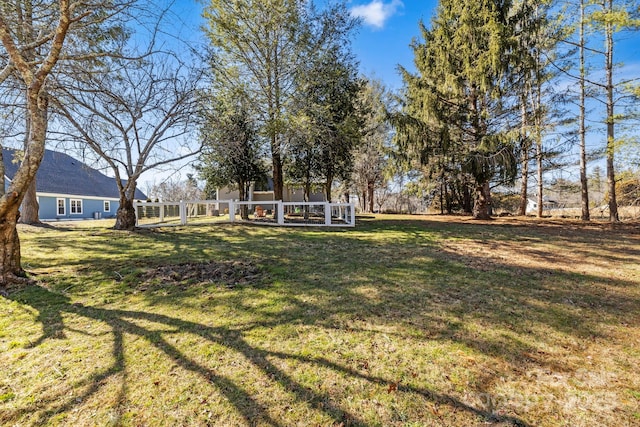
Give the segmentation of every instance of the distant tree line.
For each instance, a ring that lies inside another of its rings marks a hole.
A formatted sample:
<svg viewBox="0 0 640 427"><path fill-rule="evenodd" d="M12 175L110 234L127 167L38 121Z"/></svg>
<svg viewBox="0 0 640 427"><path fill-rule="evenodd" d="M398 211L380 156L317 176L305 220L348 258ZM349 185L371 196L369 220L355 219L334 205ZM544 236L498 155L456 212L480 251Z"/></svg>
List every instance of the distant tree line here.
<svg viewBox="0 0 640 427"><path fill-rule="evenodd" d="M579 168L582 218L589 221L588 161L604 159L607 203L611 221L618 221L618 185L616 154L631 142L622 131L638 115L633 106L638 94L636 80L618 76L613 56L617 33L635 30L637 8L632 2L602 0L598 2L549 0L477 1L441 1L430 24L419 24L420 38L413 41L416 71L400 68L405 84L401 93L391 96L380 83L357 75L357 65L349 43L356 25L343 3L320 12L310 2L245 2L210 1L205 13L211 45L211 105L230 104L222 100L233 86L233 99L256 129L253 161L244 164L268 173L273 179L275 198L281 198L284 183L302 188L307 199L313 188L331 200L336 189L345 198L355 194L363 211L381 210L388 199L414 198L446 212L462 211L478 218L489 218L493 212L492 191L519 186L516 213L525 215L529 198L536 197L538 216L542 216L544 184L554 169ZM237 186L247 178L224 175L224 165L209 160L216 158L237 163L238 159L218 155L229 151L213 133L202 132L206 149L202 170L209 182ZM607 134L597 146L586 142L597 138L599 129ZM254 11L236 20L241 9ZM592 107L599 103L605 107L599 110ZM244 151L232 150L238 157Z"/></svg>
<svg viewBox="0 0 640 427"><path fill-rule="evenodd" d="M542 216L543 182L548 171L579 164L582 220L590 220L589 187L587 177L587 160L603 156L606 163L607 199L610 221L618 221L618 183L616 154L631 141L623 135L624 125L637 117L638 77L627 78L618 71L614 57L617 33L628 33L638 27L638 7L635 2L604 0L599 1L527 0L499 1L441 0L430 25L420 24L420 38L413 42L416 72L402 69L405 86L401 95L402 109L391 116L396 130L395 141L399 156L404 159L405 168L421 175L421 183L438 195L439 206L446 211L460 210L472 214L477 218L489 218L492 212L491 188L511 186L520 181L519 214L524 214L530 192L537 195L537 215ZM600 128L606 135L596 149L588 150L587 137L595 138ZM580 149L575 164L566 153L576 146ZM537 182L536 191L530 191L529 180L533 176ZM605 107L591 113L594 103L599 103ZM587 123L600 123L598 129L590 128Z"/></svg>

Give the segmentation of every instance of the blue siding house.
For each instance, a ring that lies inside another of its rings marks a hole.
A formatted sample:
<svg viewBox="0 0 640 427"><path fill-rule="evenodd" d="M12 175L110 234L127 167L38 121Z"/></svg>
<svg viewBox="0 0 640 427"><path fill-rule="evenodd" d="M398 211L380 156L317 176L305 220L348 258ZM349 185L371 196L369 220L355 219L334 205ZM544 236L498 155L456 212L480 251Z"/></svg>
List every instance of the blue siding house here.
<svg viewBox="0 0 640 427"><path fill-rule="evenodd" d="M36 177L36 189L39 205L39 216L41 220L60 220L94 218L108 218L115 217L119 204L119 193L115 179L107 176L66 154L50 150L46 150ZM5 187L6 189L18 168L18 163L13 161L17 150L4 148L3 153L5 169ZM136 188L135 199L140 200L146 200L146 195Z"/></svg>

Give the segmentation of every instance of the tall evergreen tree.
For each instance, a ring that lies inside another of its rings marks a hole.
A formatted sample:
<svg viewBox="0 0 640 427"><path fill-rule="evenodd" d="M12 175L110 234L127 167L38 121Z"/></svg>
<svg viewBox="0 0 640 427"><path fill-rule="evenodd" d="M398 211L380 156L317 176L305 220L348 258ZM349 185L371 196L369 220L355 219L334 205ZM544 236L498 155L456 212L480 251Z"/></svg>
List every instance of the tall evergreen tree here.
<svg viewBox="0 0 640 427"><path fill-rule="evenodd" d="M579 6L580 13L574 21L578 39L569 37L562 40L572 47L576 47L578 52L577 67L579 71L565 70L565 76L574 79L579 86L579 153L582 202L582 220L589 220L589 197L586 164L588 155L586 145L588 99L594 99L604 106L604 120L588 120L593 123L601 122L605 130L606 138L601 151L606 159L606 174L607 178L609 219L613 222L619 221L616 187L615 157L621 143L620 126L627 118L622 113L638 81L637 77L627 78L618 73L618 65L613 58L618 40L617 34L636 30L640 24L638 17L640 12L635 1L623 0L580 0L577 4L571 3L569 7ZM600 78L599 74L590 73L590 69L604 70L604 77Z"/></svg>
<svg viewBox="0 0 640 427"><path fill-rule="evenodd" d="M581 206L581 219L584 221L590 221L590 216L589 195L587 173L586 127L586 76L585 53L586 48L585 41L586 11L586 0L580 0L579 33L578 47L579 51L579 84L580 88L579 103L579 138L580 160Z"/></svg>
<svg viewBox="0 0 640 427"><path fill-rule="evenodd" d="M285 112L294 92L293 79L299 63L301 49L307 40L308 33L305 27L305 0L211 0L205 9L204 16L207 22L206 32L213 48L213 63L219 79L223 80L225 84L247 89L259 107L264 132L269 141L271 153L275 200L282 200L283 192L283 136L285 132Z"/></svg>
<svg viewBox="0 0 640 427"><path fill-rule="evenodd" d="M601 8L592 15L593 22L601 29L605 43L604 56L605 80L600 86L604 88L606 111L606 170L609 199L608 203L610 221L615 222L619 221L618 206L616 195L615 154L618 143L615 130L619 120L615 115L616 103L616 93L623 89L622 85L617 86L614 78L615 68L614 56L615 42L615 33L632 28L637 28L640 22L632 17L639 12L636 2L607 0L600 0L596 2Z"/></svg>
<svg viewBox="0 0 640 427"><path fill-rule="evenodd" d="M542 183L543 161L545 157L543 142L545 131L548 127L549 118L552 108L546 107L550 103L549 83L555 75L549 71L557 42L557 26L553 20L549 19L550 9L553 5L551 1L518 0L514 2L510 19L510 29L514 41L509 56L509 70L507 74L511 92L518 93L515 99L518 103L520 112L520 128L517 147L520 154L520 200L518 214L525 215L527 206L529 189L529 165L534 158L537 168L537 182L538 205L542 207Z"/></svg>
<svg viewBox="0 0 640 427"><path fill-rule="evenodd" d="M291 135L287 150L291 159L287 174L291 180L302 179L305 185L305 194L309 189L309 185L314 181L322 187L327 201L332 201L332 187L336 179L349 180L353 162L353 151L359 142L361 129L361 122L357 104L363 82L357 77L357 64L348 50L344 51L338 46L330 44L320 51L310 52L306 64L296 75L297 94L295 103L299 108L292 112L298 125L292 126Z"/></svg>
<svg viewBox="0 0 640 427"><path fill-rule="evenodd" d="M235 186L239 192L240 201L248 200L251 184L256 181L264 180L266 173L266 168L263 161L262 142L258 132L256 121L248 100L240 94L232 92L220 93L210 98L202 113L203 117L201 132L204 148L198 168L200 177L206 180L205 192L211 194L217 189L224 186ZM244 205L241 214L244 219L248 218L248 211Z"/></svg>
<svg viewBox="0 0 640 427"><path fill-rule="evenodd" d="M509 122L512 112L508 107L504 86L511 40L510 26L508 21L511 3L493 0L459 1L445 0L440 3L430 30L421 23L421 30L424 42L413 42L417 73L413 74L403 69L406 91L406 115L398 129L400 140L412 145L417 144L424 164L432 153L438 153L460 165L461 172L472 177L475 188L474 217L480 219L490 218L490 182L495 179L510 181L515 176L516 166L513 140L515 135Z"/></svg>

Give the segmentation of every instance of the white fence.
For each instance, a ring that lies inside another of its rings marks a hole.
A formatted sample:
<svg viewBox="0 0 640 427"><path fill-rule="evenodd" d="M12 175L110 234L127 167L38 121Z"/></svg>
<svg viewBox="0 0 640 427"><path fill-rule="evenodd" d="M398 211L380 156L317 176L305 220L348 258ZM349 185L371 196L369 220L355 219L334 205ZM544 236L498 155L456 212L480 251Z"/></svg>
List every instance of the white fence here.
<svg viewBox="0 0 640 427"><path fill-rule="evenodd" d="M202 201L156 202L136 202L134 206L136 211L137 226L144 227L152 227L177 225L242 222L268 225L295 226L355 227L355 205L347 203L258 201L210 200Z"/></svg>

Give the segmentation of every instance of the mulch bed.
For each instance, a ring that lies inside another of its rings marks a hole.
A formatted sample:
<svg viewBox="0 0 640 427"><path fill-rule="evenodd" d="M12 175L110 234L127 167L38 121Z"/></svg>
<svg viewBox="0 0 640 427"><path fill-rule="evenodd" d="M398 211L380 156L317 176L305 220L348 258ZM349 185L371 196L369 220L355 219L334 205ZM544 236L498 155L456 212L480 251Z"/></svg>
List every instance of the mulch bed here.
<svg viewBox="0 0 640 427"><path fill-rule="evenodd" d="M209 261L207 262L192 262L159 266L151 269L142 274L140 284L137 288L142 292L151 288L177 286L183 289L190 286L206 284L214 284L228 288L239 286L257 284L262 281L263 275L259 268L250 261L227 261L221 262Z"/></svg>

